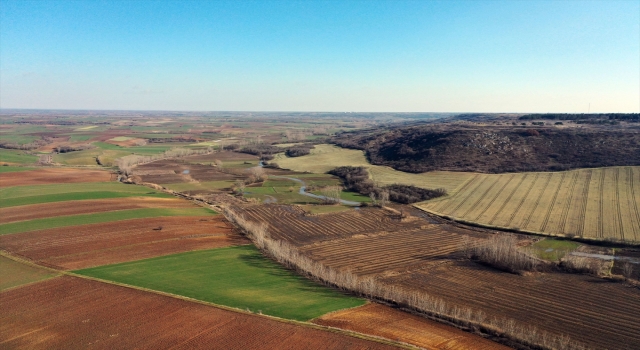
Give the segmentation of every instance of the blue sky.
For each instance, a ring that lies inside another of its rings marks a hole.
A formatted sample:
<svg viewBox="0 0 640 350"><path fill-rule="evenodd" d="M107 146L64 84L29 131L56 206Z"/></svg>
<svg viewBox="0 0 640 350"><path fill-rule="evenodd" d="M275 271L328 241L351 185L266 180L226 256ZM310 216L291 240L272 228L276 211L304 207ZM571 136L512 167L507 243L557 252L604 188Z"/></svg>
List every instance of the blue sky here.
<svg viewBox="0 0 640 350"><path fill-rule="evenodd" d="M15 108L182 110L503 112L587 112L590 103L591 112L640 112L640 1L182 1L46 1L0 1L0 108Z"/></svg>

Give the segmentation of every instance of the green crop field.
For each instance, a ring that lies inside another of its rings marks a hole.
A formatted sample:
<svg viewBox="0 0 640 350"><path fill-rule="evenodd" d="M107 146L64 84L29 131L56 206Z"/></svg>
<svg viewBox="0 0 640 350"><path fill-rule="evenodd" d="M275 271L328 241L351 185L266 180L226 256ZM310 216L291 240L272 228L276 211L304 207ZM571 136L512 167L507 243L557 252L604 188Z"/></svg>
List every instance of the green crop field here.
<svg viewBox="0 0 640 350"><path fill-rule="evenodd" d="M640 242L640 167L612 167L610 168L584 169L552 173L476 174L456 193L449 196L418 204L415 206L433 213L458 219L490 226L507 228L539 233L572 236L602 240L610 239Z"/></svg>
<svg viewBox="0 0 640 350"><path fill-rule="evenodd" d="M53 272L17 262L4 256L0 256L0 291L10 288L47 279L59 275Z"/></svg>
<svg viewBox="0 0 640 350"><path fill-rule="evenodd" d="M445 188L449 193L453 193L472 177L472 173L438 171L419 174L406 173L387 167L370 164L362 151L341 148L333 145L321 144L311 150L311 154L299 157L288 158L282 153L277 155L273 161L282 168L296 171L320 174L325 173L337 167L344 166L362 166L367 168L372 179L380 185L403 184L432 189L439 188Z"/></svg>
<svg viewBox="0 0 640 350"><path fill-rule="evenodd" d="M568 253L578 248L580 244L576 242L565 240L560 240L547 238L537 242L531 246L532 251L540 258L551 261L557 261L564 257Z"/></svg>
<svg viewBox="0 0 640 350"><path fill-rule="evenodd" d="M34 163L38 160L37 156L26 154L25 151L17 150L0 149L0 162L12 163L21 164L29 164Z"/></svg>
<svg viewBox="0 0 640 350"><path fill-rule="evenodd" d="M17 172L31 170L35 169L34 168L30 167L8 166L0 166L0 173Z"/></svg>
<svg viewBox="0 0 640 350"><path fill-rule="evenodd" d="M109 222L143 218L170 216L202 216L215 214L214 211L204 208L145 208L141 209L123 210L78 215L62 216L10 223L0 225L0 235L10 234L61 227Z"/></svg>
<svg viewBox="0 0 640 350"><path fill-rule="evenodd" d="M285 318L306 321L336 310L363 305L365 300L346 295L308 280L285 269L268 259L264 258L254 246L239 246L184 253L125 263L74 271L79 274L176 294L200 300Z"/></svg>
<svg viewBox="0 0 640 350"><path fill-rule="evenodd" d="M0 188L0 196L3 202L9 199L15 199L25 197L39 197L55 195L60 195L62 199L67 194L76 193L83 195L82 193L103 192L108 192L129 193L135 195L149 194L157 196L160 192L141 186L129 185L117 182L95 182L93 183L48 184L42 185L16 186L12 187ZM40 202L35 201L25 204L35 204ZM47 200L44 202L53 201L58 200ZM83 199L94 199L92 198L80 198Z"/></svg>
<svg viewBox="0 0 640 350"><path fill-rule="evenodd" d="M27 205L38 204L56 202L82 200L134 197L139 196L161 198L173 198L173 196L159 192L147 192L143 193L121 192L97 191L90 192L74 192L55 194L22 197L6 199L3 198L0 202L0 208Z"/></svg>

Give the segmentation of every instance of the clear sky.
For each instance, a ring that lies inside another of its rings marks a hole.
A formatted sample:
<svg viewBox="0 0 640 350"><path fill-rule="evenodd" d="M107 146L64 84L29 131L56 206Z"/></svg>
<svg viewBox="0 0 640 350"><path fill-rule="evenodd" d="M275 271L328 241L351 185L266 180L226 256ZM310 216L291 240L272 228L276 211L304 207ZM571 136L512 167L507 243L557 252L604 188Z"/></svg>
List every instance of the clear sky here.
<svg viewBox="0 0 640 350"><path fill-rule="evenodd" d="M537 112L587 112L590 105L591 112L640 112L640 0L610 1L264 1L99 1L95 0L53 1L0 0L0 108L86 109L309 111Z"/></svg>

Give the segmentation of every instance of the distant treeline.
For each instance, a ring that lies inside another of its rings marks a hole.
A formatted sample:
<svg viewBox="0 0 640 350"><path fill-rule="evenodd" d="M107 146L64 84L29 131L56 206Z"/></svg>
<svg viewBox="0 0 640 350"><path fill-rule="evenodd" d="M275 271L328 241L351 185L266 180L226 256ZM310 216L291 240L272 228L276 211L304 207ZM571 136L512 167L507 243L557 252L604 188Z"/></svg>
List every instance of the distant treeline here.
<svg viewBox="0 0 640 350"><path fill-rule="evenodd" d="M613 113L591 114L585 114L551 113L548 114L529 114L519 117L519 120L580 120L595 119L618 120L623 120L631 122L636 122L640 121L640 113Z"/></svg>

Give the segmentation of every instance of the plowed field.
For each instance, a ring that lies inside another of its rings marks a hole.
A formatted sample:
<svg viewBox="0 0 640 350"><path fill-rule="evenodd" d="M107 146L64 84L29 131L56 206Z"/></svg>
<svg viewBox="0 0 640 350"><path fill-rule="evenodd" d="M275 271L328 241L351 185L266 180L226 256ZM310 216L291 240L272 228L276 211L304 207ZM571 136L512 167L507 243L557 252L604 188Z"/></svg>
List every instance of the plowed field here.
<svg viewBox="0 0 640 350"><path fill-rule="evenodd" d="M518 229L536 232L600 239L612 239L632 241L640 241L640 167L615 167L611 168L587 169L553 173L530 173L491 175L485 174L477 175L456 193L448 197L419 204L418 207L433 213L492 226Z"/></svg>
<svg viewBox="0 0 640 350"><path fill-rule="evenodd" d="M447 350L465 350L469 349L482 350L506 350L510 348L446 325L375 303L371 303L361 307L344 310L331 313L314 320L314 323L339 328L355 331L360 333L378 336L390 339L394 339L428 349Z"/></svg>
<svg viewBox="0 0 640 350"><path fill-rule="evenodd" d="M101 182L106 182L112 180L113 175L106 171L98 170L90 170L67 168L40 168L40 169L22 172L4 173L0 177L0 187L6 187L32 185L63 183Z"/></svg>
<svg viewBox="0 0 640 350"><path fill-rule="evenodd" d="M0 248L35 261L42 264L67 269L77 269L135 260L188 251L214 248L231 245L249 243L246 239L234 233L229 223L222 216L208 217L171 217L149 218L76 226L71 229L67 227L0 236Z"/></svg>
<svg viewBox="0 0 640 350"><path fill-rule="evenodd" d="M0 293L0 347L15 349L69 349L73 348L122 349L142 348L151 349L320 349L392 349L393 347L340 334L280 322L263 317L233 312L173 298L107 284L71 277L59 277L50 280Z"/></svg>
<svg viewBox="0 0 640 350"><path fill-rule="evenodd" d="M96 200L68 201L53 203L37 204L4 208L0 208L0 224L5 223L51 217L92 213L131 209L150 208L190 208L195 206L187 201L174 198L132 197L124 198L119 198Z"/></svg>
<svg viewBox="0 0 640 350"><path fill-rule="evenodd" d="M286 240L297 245L301 252L327 266L377 278L389 284L417 290L442 299L449 304L484 312L489 318L514 319L523 325L533 325L552 334L564 334L595 348L636 348L640 341L640 319L636 316L640 306L640 290L599 278L582 275L558 273L536 273L524 276L497 271L460 258L462 235L481 237L488 234L445 224L433 224L419 217L407 222L394 222L393 214L370 209L307 217L295 210L271 205L247 208L244 212L246 218L254 221L270 223L269 232L274 238Z"/></svg>

